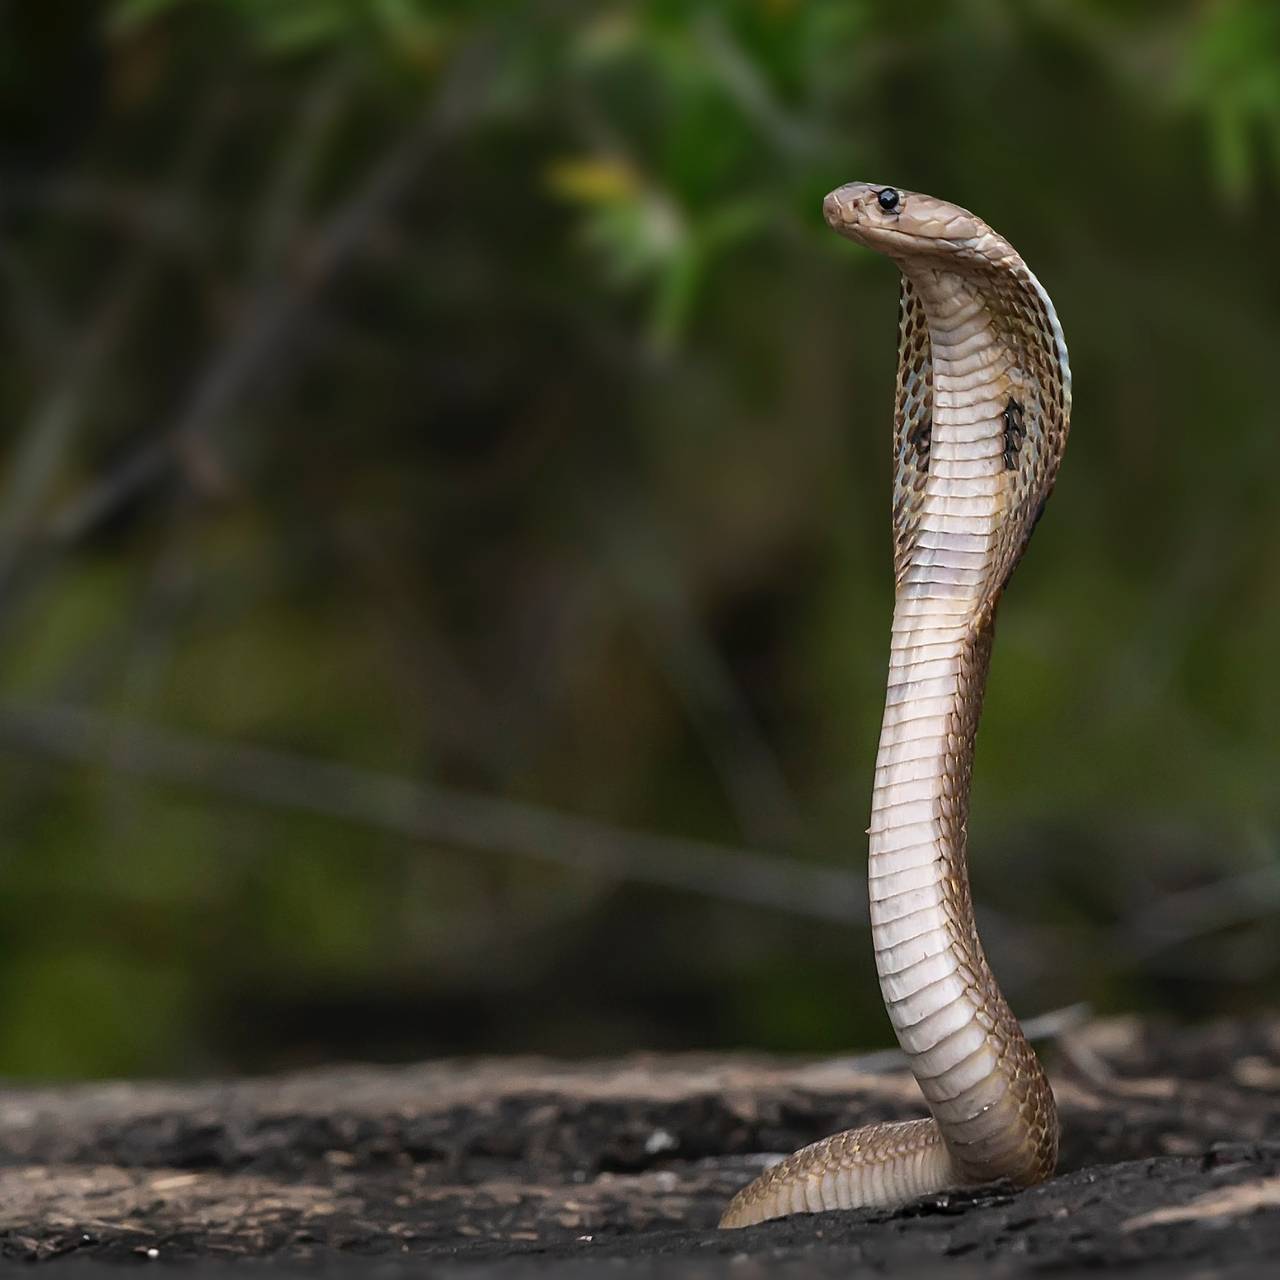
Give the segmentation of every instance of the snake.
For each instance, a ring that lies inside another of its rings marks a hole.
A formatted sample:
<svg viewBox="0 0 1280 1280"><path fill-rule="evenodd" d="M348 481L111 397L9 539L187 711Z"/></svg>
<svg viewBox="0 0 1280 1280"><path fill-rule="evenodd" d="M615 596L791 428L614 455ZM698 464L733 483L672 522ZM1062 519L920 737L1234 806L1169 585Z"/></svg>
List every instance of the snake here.
<svg viewBox="0 0 1280 1280"><path fill-rule="evenodd" d="M719 1225L735 1228L790 1214L854 1208L892 1208L927 1194L999 1182L1027 1188L1051 1177L1057 1161L1059 1123L1049 1079L993 975L977 931L968 873L967 826L974 750L1000 599L1054 488L1070 425L1071 377L1064 334L1050 297L1012 245L972 212L939 199L881 184L854 181L825 196L824 219L840 235L890 258L901 271L892 499L894 598L886 700L875 766L868 858L869 913L879 985L890 1021L931 1116L873 1124L822 1139L773 1165L731 1200Z"/></svg>

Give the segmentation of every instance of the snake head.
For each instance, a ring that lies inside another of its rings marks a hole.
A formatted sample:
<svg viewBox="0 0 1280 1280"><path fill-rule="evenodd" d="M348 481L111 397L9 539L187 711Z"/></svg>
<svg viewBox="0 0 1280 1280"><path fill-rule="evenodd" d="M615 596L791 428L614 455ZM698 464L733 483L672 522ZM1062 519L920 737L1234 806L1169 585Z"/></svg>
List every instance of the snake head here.
<svg viewBox="0 0 1280 1280"><path fill-rule="evenodd" d="M966 209L929 196L875 183L854 182L846 184L829 193L824 199L824 215L829 225L844 237L892 257L932 255L944 256L957 250L971 248L990 228Z"/></svg>

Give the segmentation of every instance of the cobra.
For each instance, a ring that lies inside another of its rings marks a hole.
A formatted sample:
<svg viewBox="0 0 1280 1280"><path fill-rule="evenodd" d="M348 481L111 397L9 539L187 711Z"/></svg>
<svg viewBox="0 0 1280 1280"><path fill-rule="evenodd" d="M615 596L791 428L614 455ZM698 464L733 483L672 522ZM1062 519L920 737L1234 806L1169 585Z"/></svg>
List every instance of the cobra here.
<svg viewBox="0 0 1280 1280"><path fill-rule="evenodd" d="M971 770L998 603L1054 485L1069 428L1071 380L1063 333L1050 297L1009 242L966 209L920 194L870 183L850 183L825 197L824 217L837 233L893 259L902 275L894 433L893 519L895 594L886 700L876 763L869 841L868 879L871 928L880 987L891 1024L924 1096L931 1118L870 1125L816 1142L772 1167L731 1201L720 1225L739 1227L786 1214L865 1206L891 1206L937 1190L1003 1180L1025 1187L1050 1177L1057 1158L1058 1122L1050 1083L992 974L976 930L965 849Z"/></svg>

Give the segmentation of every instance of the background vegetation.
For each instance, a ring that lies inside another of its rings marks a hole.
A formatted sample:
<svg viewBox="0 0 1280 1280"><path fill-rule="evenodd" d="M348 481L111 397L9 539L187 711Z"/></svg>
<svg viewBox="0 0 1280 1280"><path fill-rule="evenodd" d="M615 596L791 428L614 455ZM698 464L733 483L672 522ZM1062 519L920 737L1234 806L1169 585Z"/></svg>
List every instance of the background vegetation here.
<svg viewBox="0 0 1280 1280"><path fill-rule="evenodd" d="M0 1071L12 1075L188 1072L476 1050L614 1051L649 1046L829 1049L886 1043L864 924L860 876L890 611L888 427L897 287L889 264L834 238L820 223L821 194L856 176L889 181L969 205L1011 236L1058 301L1076 372L1075 430L1058 491L1005 606L980 746L971 832L986 937L1016 1007L1027 1015L1071 1001L1201 1016L1270 999L1279 976L1280 530L1275 362L1280 345L1280 10L1268 0L1120 4L1065 0L432 3L428 0L9 0L0 9L0 1027Z"/></svg>

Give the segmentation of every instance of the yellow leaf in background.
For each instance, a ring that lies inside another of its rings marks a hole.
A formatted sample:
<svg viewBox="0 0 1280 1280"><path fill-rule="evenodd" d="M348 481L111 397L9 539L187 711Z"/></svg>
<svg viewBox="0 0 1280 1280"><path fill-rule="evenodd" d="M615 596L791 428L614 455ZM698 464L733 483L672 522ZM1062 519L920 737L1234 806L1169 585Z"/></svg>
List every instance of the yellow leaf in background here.
<svg viewBox="0 0 1280 1280"><path fill-rule="evenodd" d="M641 35L634 14L619 9L611 12L605 12L580 27L575 43L578 52L588 61L604 60L624 52L636 44Z"/></svg>
<svg viewBox="0 0 1280 1280"><path fill-rule="evenodd" d="M547 184L552 192L563 199L588 204L603 204L628 199L635 195L640 185L635 171L623 161L609 158L566 158L550 165L545 173Z"/></svg>

